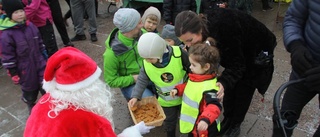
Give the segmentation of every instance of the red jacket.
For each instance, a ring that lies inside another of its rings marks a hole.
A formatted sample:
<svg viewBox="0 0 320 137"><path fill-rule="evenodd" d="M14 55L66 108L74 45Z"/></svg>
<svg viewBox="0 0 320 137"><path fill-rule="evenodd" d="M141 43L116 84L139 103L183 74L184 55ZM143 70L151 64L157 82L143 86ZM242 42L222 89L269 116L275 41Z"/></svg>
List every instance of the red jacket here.
<svg viewBox="0 0 320 137"><path fill-rule="evenodd" d="M222 107L220 103L218 98L214 97L211 96L213 95L208 95L209 92L218 92L215 90L211 90L213 91L207 91L203 93L203 97L200 103L199 108L199 115L197 119L196 123L192 132L193 136L196 137L208 137L208 130L204 131L201 132L197 131L197 126L200 121L201 120L205 121L209 126L208 128L210 128L210 124L211 126L219 116L221 111ZM206 80L215 78L216 76L215 74L207 75L188 74L190 80L196 82L200 82ZM184 84L180 84L175 87L178 91L177 95L180 96L182 96L184 91L184 89L187 83L182 83Z"/></svg>
<svg viewBox="0 0 320 137"><path fill-rule="evenodd" d="M34 107L31 114L26 123L26 127L24 131L24 137L116 137L116 136L109 121L103 117L88 111L83 110L79 109L75 110L71 108L61 111L57 117L53 118L48 118L48 113L52 104L48 101L42 104L40 102L43 100L47 100L50 96L50 94L45 94L39 101Z"/></svg>

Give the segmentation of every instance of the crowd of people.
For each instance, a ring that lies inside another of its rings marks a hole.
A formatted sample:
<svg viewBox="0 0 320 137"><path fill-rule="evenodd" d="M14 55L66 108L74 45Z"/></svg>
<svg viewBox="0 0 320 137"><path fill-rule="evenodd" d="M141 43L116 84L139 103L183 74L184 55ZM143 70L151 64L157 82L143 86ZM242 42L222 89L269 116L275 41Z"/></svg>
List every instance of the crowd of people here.
<svg viewBox="0 0 320 137"><path fill-rule="evenodd" d="M100 69L95 61L74 46L72 42L86 40L83 24L85 17L88 21L90 38L92 42L98 41L96 36L97 28L97 1L93 0L82 1L72 0L68 1L74 26L75 36L70 39L67 32L65 21L67 17L63 17L58 0L41 0L37 1L19 0L1 0L1 8L0 26L1 40L0 53L2 65L7 71L13 83L21 85L22 95L21 100L27 104L30 116L27 121L24 136L102 136L139 137L149 132L155 126L148 126L143 122L127 128L121 133L117 135L114 131L112 100L114 96L110 88L119 88L123 96L127 101L129 106L133 107L143 98L152 96L156 97L166 116L164 123L164 128L168 137L176 137L176 127L179 127L179 134L191 137L238 137L241 131L241 125L245 118L255 91L264 95L271 83L274 69L273 61L275 48L277 44L275 35L262 23L250 15L252 6L252 0L201 0L199 15L196 9L196 1L175 1L165 0L163 4L163 16L157 7L149 6L142 15L134 8L120 8L114 13L113 22L115 27L108 36L105 42L106 49L103 55L103 70ZM285 125L285 133L275 125L272 136L291 136L302 109L315 95L319 94L320 76L319 43L316 38L320 34L318 29L313 29L320 22L318 18L313 18L319 9L309 5L320 5L316 0L294 0L287 12L284 23L284 43L291 56L292 72L289 80L304 78L304 82L289 88L285 95L281 110L282 117L288 121ZM65 47L58 50L54 32L53 25L57 28ZM263 11L272 10L267 0L262 0ZM160 32L158 28L162 19L166 22ZM320 135L319 127L314 136ZM39 91L42 97L37 101ZM102 72L104 81L99 79ZM223 115L223 119L219 119L219 115ZM219 72L222 67L223 71Z"/></svg>

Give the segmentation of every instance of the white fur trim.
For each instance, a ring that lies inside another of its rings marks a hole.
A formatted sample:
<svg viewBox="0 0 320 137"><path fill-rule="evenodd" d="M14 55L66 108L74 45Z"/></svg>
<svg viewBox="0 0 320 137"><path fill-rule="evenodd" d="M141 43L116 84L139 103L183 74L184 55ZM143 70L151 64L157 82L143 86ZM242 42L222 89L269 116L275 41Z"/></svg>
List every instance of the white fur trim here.
<svg viewBox="0 0 320 137"><path fill-rule="evenodd" d="M47 91L51 91L55 89L55 88L64 91L76 91L78 90L86 87L93 83L95 80L99 79L101 72L102 72L100 68L98 66L96 70L96 71L90 76L84 80L73 84L60 84L56 82L55 78L51 81L43 81L43 89L45 89Z"/></svg>
<svg viewBox="0 0 320 137"><path fill-rule="evenodd" d="M123 130L124 131L117 136L119 137L143 137L140 133L138 129L134 126L130 126L132 127L129 127Z"/></svg>

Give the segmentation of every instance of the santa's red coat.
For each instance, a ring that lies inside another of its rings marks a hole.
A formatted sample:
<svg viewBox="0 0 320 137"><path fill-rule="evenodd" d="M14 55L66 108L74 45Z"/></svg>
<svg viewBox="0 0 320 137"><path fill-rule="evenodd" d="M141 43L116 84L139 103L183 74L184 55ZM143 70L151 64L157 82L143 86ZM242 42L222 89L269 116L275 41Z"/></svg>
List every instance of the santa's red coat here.
<svg viewBox="0 0 320 137"><path fill-rule="evenodd" d="M49 100L42 104L38 103L49 98L50 94L45 94L34 107L27 121L26 126L24 133L24 137L116 137L116 136L109 121L105 118L94 113L79 109L77 110L72 109L68 109L61 111L57 117L53 118L48 118L48 114L51 105Z"/></svg>

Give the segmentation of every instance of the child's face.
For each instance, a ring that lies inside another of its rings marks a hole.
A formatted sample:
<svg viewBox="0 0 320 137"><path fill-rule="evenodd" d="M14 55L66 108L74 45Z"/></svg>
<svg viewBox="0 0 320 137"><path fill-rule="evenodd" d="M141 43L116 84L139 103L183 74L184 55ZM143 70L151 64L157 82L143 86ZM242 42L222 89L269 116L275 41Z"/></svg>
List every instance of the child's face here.
<svg viewBox="0 0 320 137"><path fill-rule="evenodd" d="M191 63L190 68L192 72L192 73L201 75L206 73L207 71L210 67L208 68L207 64L208 66L209 64L207 63L203 68L200 63L196 62L193 58L195 57L192 55L190 55L189 57L190 65Z"/></svg>
<svg viewBox="0 0 320 137"><path fill-rule="evenodd" d="M143 25L144 29L145 29L149 32L151 32L155 31L156 27L157 29L158 22L154 20L149 19L151 18L146 18L145 22L144 23L144 27Z"/></svg>
<svg viewBox="0 0 320 137"><path fill-rule="evenodd" d="M11 19L16 22L23 22L26 18L24 10L20 9L15 11L12 13L12 18Z"/></svg>
<svg viewBox="0 0 320 137"><path fill-rule="evenodd" d="M165 40L170 46L174 46L175 44L174 40L170 39L165 39Z"/></svg>
<svg viewBox="0 0 320 137"><path fill-rule="evenodd" d="M150 63L155 64L159 61L158 60L157 58L145 58L146 61Z"/></svg>

